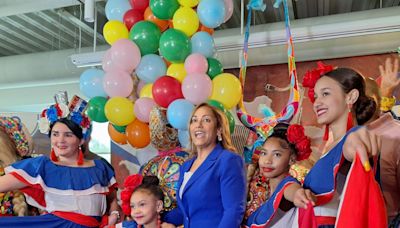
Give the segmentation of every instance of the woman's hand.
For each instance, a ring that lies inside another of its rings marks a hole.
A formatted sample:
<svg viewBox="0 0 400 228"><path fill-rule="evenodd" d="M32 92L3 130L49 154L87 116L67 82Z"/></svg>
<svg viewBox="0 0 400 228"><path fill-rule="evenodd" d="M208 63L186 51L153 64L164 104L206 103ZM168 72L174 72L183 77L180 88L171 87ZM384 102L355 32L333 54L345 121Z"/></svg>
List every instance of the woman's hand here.
<svg viewBox="0 0 400 228"><path fill-rule="evenodd" d="M307 209L307 204L311 203L314 207L316 200L316 198L314 194L308 189L299 188L295 193L293 202L296 207L301 208Z"/></svg>
<svg viewBox="0 0 400 228"><path fill-rule="evenodd" d="M387 58L385 62L385 66L380 65L379 68L380 74L382 78L381 84L380 87L381 96L386 97L392 97L393 95L394 90L400 85L400 78L397 77L398 72L399 68L399 62L397 58L393 61L393 65L391 58Z"/></svg>

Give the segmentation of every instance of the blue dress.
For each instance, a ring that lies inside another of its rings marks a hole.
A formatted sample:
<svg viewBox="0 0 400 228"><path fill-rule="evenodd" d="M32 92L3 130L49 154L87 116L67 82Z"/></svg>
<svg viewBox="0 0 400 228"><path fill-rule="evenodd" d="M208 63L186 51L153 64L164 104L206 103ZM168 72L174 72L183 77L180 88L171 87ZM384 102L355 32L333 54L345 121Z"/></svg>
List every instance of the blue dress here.
<svg viewBox="0 0 400 228"><path fill-rule="evenodd" d="M20 190L25 194L28 204L49 212L49 214L40 216L12 217L4 218L0 219L0 227L11 227L15 228L22 227L97 227L101 218L106 212L107 206L106 195L115 189L116 183L113 170L101 160L94 160L94 166L88 167L71 167L59 165L54 163L46 156L42 156L24 160L13 164L5 169L6 173L10 174L29 186Z"/></svg>

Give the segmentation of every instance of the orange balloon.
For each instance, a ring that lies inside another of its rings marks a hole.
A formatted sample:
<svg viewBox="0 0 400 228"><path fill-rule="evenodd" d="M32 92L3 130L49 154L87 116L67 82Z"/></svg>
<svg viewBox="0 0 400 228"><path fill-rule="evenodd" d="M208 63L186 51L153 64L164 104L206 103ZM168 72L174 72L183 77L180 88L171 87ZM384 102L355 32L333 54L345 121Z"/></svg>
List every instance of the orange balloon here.
<svg viewBox="0 0 400 228"><path fill-rule="evenodd" d="M150 142L150 132L148 124L142 122L137 119L136 119L131 123L127 125L125 132L126 132L127 140L130 145L135 148L143 148L147 146Z"/></svg>
<svg viewBox="0 0 400 228"><path fill-rule="evenodd" d="M110 136L111 139L115 142L122 145L127 144L127 138L125 134L119 132L113 127L111 123L109 123L108 128L108 132Z"/></svg>
<svg viewBox="0 0 400 228"><path fill-rule="evenodd" d="M167 60L164 58L163 59L167 67L168 68L172 63Z"/></svg>
<svg viewBox="0 0 400 228"><path fill-rule="evenodd" d="M173 24L173 20L169 20L168 23L168 27L170 28L174 28Z"/></svg>
<svg viewBox="0 0 400 228"><path fill-rule="evenodd" d="M147 20L152 22L156 24L159 28L161 32L165 31L168 27L169 25L169 21L167 20L162 20L157 18L152 12L150 7L147 7L144 13L144 20Z"/></svg>
<svg viewBox="0 0 400 228"><path fill-rule="evenodd" d="M211 35L213 35L214 31L214 29L210 28L207 27L201 24L200 25L198 31L203 31L209 33Z"/></svg>

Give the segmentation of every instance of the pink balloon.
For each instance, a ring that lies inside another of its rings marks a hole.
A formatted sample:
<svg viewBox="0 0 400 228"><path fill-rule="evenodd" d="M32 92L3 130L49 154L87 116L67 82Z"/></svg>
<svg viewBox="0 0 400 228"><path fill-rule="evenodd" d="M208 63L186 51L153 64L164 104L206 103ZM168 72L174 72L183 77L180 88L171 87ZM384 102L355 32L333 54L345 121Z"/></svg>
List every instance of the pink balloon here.
<svg viewBox="0 0 400 228"><path fill-rule="evenodd" d="M120 39L113 43L113 44L110 50L111 68L111 69L108 70L122 70L132 73L133 71L138 65L141 59L141 55L140 50L136 44L132 41L128 39Z"/></svg>
<svg viewBox="0 0 400 228"><path fill-rule="evenodd" d="M133 81L130 75L130 74L125 71L119 70L111 70L113 71L106 72L104 77L103 80L103 86L104 90L108 96L113 97L117 96L120 97L128 97L131 93L133 89Z"/></svg>
<svg viewBox="0 0 400 228"><path fill-rule="evenodd" d="M208 100L212 93L212 82L210 78L207 74L203 73L191 73L193 74L188 74L184 79L182 83L182 92L185 98L186 99L195 105L197 105L204 102Z"/></svg>
<svg viewBox="0 0 400 228"><path fill-rule="evenodd" d="M231 17L233 14L234 8L233 4L233 0L224 0L225 10L225 12L224 23L228 21Z"/></svg>
<svg viewBox="0 0 400 228"><path fill-rule="evenodd" d="M194 54L190 54L185 60L184 67L187 73L187 74L194 73L206 73L208 69L208 64L207 60L202 54L198 53L192 53Z"/></svg>
<svg viewBox="0 0 400 228"><path fill-rule="evenodd" d="M102 61L102 67L105 72L110 71L112 68L113 70L113 63L111 57L111 48L107 50L104 55Z"/></svg>
<svg viewBox="0 0 400 228"><path fill-rule="evenodd" d="M148 123L150 118L150 112L156 104L153 99L147 97L143 97L136 100L136 101L134 105L134 111L137 119L138 119L143 122Z"/></svg>

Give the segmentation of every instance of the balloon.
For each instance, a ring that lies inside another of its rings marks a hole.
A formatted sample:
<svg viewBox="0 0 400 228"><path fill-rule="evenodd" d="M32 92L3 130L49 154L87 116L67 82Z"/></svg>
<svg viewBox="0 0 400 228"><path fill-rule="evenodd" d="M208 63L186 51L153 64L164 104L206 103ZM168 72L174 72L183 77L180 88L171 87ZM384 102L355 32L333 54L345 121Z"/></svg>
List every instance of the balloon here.
<svg viewBox="0 0 400 228"><path fill-rule="evenodd" d="M103 30L103 34L105 39L107 43L111 45L118 40L124 38L128 38L129 34L128 30L124 24L122 22L114 20L110 20L104 25Z"/></svg>
<svg viewBox="0 0 400 228"><path fill-rule="evenodd" d="M116 125L123 126L127 125L132 122L135 118L134 111L134 106L132 102L126 98L122 97L113 97L108 100L105 106L105 114L107 118L111 123Z"/></svg>
<svg viewBox="0 0 400 228"><path fill-rule="evenodd" d="M224 23L228 21L231 17L233 14L234 9L233 0L224 0L225 10Z"/></svg>
<svg viewBox="0 0 400 228"><path fill-rule="evenodd" d="M125 134L126 126L124 126L112 125L115 130L121 133Z"/></svg>
<svg viewBox="0 0 400 228"><path fill-rule="evenodd" d="M153 98L152 90L153 84L154 83L148 83L147 85L146 83L140 91L140 97L146 97Z"/></svg>
<svg viewBox="0 0 400 228"><path fill-rule="evenodd" d="M199 1L200 0L178 0L178 1L181 6L190 7L192 8L198 5Z"/></svg>
<svg viewBox="0 0 400 228"><path fill-rule="evenodd" d="M184 62L185 69L188 74L195 73L206 73L208 69L208 63L206 58L201 54L197 53L192 53L194 54L190 54L185 60L185 64Z"/></svg>
<svg viewBox="0 0 400 228"><path fill-rule="evenodd" d="M169 123L175 128L182 130L187 130L188 128L190 116L194 107L194 105L188 101L184 99L178 99L174 101L168 106L167 113L167 118Z"/></svg>
<svg viewBox="0 0 400 228"><path fill-rule="evenodd" d="M213 58L207 58L208 64L208 69L207 73L210 77L212 79L218 75L222 73L223 73L223 67L222 65L217 59Z"/></svg>
<svg viewBox="0 0 400 228"><path fill-rule="evenodd" d="M228 109L230 109L237 105L242 95L242 89L241 84L238 78L232 74L228 73L222 73L214 78L212 81L213 87L212 94L210 98L211 99L216 100L220 102Z"/></svg>
<svg viewBox="0 0 400 228"><path fill-rule="evenodd" d="M126 133L127 140L130 145L135 148L143 148L147 146L150 142L150 133L149 128L147 124L143 123L136 119L126 127Z"/></svg>
<svg viewBox="0 0 400 228"><path fill-rule="evenodd" d="M161 32L165 31L168 27L169 25L169 21L167 20L163 20L156 18L152 12L150 7L147 7L144 13L144 19L152 22L158 26Z"/></svg>
<svg viewBox="0 0 400 228"><path fill-rule="evenodd" d="M111 123L109 123L108 128L108 132L110 136L110 137L115 143L123 145L127 143L127 140L126 135L119 132L115 129Z"/></svg>
<svg viewBox="0 0 400 228"><path fill-rule="evenodd" d="M168 76L162 76L154 82L152 90L153 98L156 103L160 106L166 108L167 108L170 103L175 100L180 98L184 98L181 90L181 83L176 79L172 77Z"/></svg>
<svg viewBox="0 0 400 228"><path fill-rule="evenodd" d="M105 12L106 16L109 21L114 20L120 21L121 22L123 21L123 17L126 11L127 12L131 7L127 0L108 0L105 6Z"/></svg>
<svg viewBox="0 0 400 228"><path fill-rule="evenodd" d="M144 56L143 56L139 65L136 70L136 73L139 78L147 83L151 83L153 82L160 77L166 74L166 65L164 61L160 56L153 54L149 54Z"/></svg>
<svg viewBox="0 0 400 228"><path fill-rule="evenodd" d="M159 47L159 43L161 34L160 29L153 23L149 21L140 21L135 24L130 31L129 35L129 39L135 42L139 48L142 56L148 54L152 54L157 52Z"/></svg>
<svg viewBox="0 0 400 228"><path fill-rule="evenodd" d="M138 47L135 43L128 39L119 39L114 43L110 49L110 62L108 67L106 71L119 69L130 73L136 68L141 60L141 55L140 51Z"/></svg>
<svg viewBox="0 0 400 228"><path fill-rule="evenodd" d="M186 130L178 130L178 138L181 145L181 147L186 148L190 147L189 146L190 140L189 136L189 132Z"/></svg>
<svg viewBox="0 0 400 228"><path fill-rule="evenodd" d="M143 14L144 13L136 9L130 9L125 13L123 17L123 21L129 31L133 25L140 21L144 20Z"/></svg>
<svg viewBox="0 0 400 228"><path fill-rule="evenodd" d="M230 133L233 134L235 127L235 120L232 114L229 110L225 109L224 112L228 120Z"/></svg>
<svg viewBox="0 0 400 228"><path fill-rule="evenodd" d="M198 32L199 31L207 32L209 35L213 35L214 34L214 30L213 28L209 28L201 24L200 25Z"/></svg>
<svg viewBox="0 0 400 228"><path fill-rule="evenodd" d="M187 36L182 32L178 30L174 29L168 29L161 35L160 42L160 53L164 58L173 63L183 63L185 59L191 52L191 44Z"/></svg>
<svg viewBox="0 0 400 228"><path fill-rule="evenodd" d="M199 20L197 14L192 8L188 7L180 7L175 13L172 20L173 22L173 26L174 28L183 32L189 37L193 35L198 29L199 25Z"/></svg>
<svg viewBox="0 0 400 228"><path fill-rule="evenodd" d="M223 104L218 101L210 99L210 100L207 101L208 104L215 107L224 112L225 112L226 109Z"/></svg>
<svg viewBox="0 0 400 228"><path fill-rule="evenodd" d="M135 9L143 13L148 6L149 8L149 0L130 0L130 3L133 9Z"/></svg>
<svg viewBox="0 0 400 228"><path fill-rule="evenodd" d="M138 119L143 122L147 123L149 122L150 112L155 105L156 107L156 103L153 100L153 99L145 97L144 97L137 99L134 105L134 111L137 119Z"/></svg>
<svg viewBox="0 0 400 228"><path fill-rule="evenodd" d="M140 92L145 85L146 83L144 81L140 80L137 86L136 91L137 97L140 97Z"/></svg>
<svg viewBox="0 0 400 228"><path fill-rule="evenodd" d="M103 83L104 73L103 71L98 69L92 68L93 69L88 69L83 72L80 77L80 90L83 94L89 98L92 98L97 96L106 97L108 97L103 88Z"/></svg>
<svg viewBox="0 0 400 228"><path fill-rule="evenodd" d="M188 74L183 81L182 86L182 92L185 98L186 99L192 103L192 104L197 105L204 102L211 96L212 90L212 82L210 78L206 74L202 73L191 73L193 74Z"/></svg>
<svg viewBox="0 0 400 228"><path fill-rule="evenodd" d="M211 28L215 28L219 26L223 23L225 15L225 8L224 1L222 0L201 0L197 8L197 13L199 17L200 22L207 27Z"/></svg>
<svg viewBox="0 0 400 228"><path fill-rule="evenodd" d="M107 101L107 98L98 96L96 97L94 97L89 100L89 104L86 112L90 120L101 123L107 122L108 120L105 115L104 108Z"/></svg>
<svg viewBox="0 0 400 228"><path fill-rule="evenodd" d="M175 12L179 7L179 2L178 4L177 0L150 0L150 2L149 4L152 11L154 15L158 18L163 20L167 20L172 18Z"/></svg>
<svg viewBox="0 0 400 228"><path fill-rule="evenodd" d="M211 36L211 35L206 32L197 32L192 36L191 41L192 49L192 53L199 53L208 58L209 57L213 57L216 51L214 40Z"/></svg>
<svg viewBox="0 0 400 228"><path fill-rule="evenodd" d="M186 70L185 69L184 64L180 63L173 63L168 67L166 75L176 78L180 82L182 83L183 80L187 74Z"/></svg>
<svg viewBox="0 0 400 228"><path fill-rule="evenodd" d="M113 70L113 71L106 72L104 77L103 80L103 86L106 93L111 97L128 97L131 93L133 89L133 81L129 73L128 73L124 71L117 70Z"/></svg>

